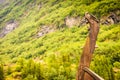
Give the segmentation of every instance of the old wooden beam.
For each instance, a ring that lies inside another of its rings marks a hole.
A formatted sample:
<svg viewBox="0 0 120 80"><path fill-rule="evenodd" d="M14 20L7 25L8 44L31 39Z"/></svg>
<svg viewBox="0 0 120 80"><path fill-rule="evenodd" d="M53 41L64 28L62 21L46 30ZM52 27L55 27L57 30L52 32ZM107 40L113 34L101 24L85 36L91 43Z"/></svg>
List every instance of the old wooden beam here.
<svg viewBox="0 0 120 80"><path fill-rule="evenodd" d="M97 37L99 30L99 21L96 19L98 18L96 18L92 15L88 13L85 13L85 18L88 22L90 26L89 32L89 36L88 34L85 45L83 49L83 50L80 60L78 70L76 77L76 80L82 80L82 74L84 73L83 68L85 67L89 67L90 65L90 64L92 57L93 51L94 53L96 43ZM89 75L86 75L84 76L85 80L92 80Z"/></svg>
<svg viewBox="0 0 120 80"><path fill-rule="evenodd" d="M83 68L84 72L85 70L84 74L86 72L87 73L95 80L104 80L104 79L94 72L88 68L86 67Z"/></svg>

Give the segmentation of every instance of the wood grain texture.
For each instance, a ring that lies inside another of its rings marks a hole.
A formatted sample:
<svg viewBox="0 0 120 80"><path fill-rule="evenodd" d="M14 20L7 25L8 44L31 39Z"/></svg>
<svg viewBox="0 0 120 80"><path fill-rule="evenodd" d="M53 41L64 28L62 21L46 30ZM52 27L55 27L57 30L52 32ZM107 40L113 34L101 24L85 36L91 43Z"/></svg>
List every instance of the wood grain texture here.
<svg viewBox="0 0 120 80"><path fill-rule="evenodd" d="M94 53L96 43L97 37L99 30L99 21L92 15L88 13L85 13L85 17L89 24L90 25L89 34L87 37L85 45L83 49L83 50L80 60L78 70L76 77L76 80L82 80L83 75L82 74L84 73L83 69L84 67L88 67L89 68L92 57L93 51ZM85 75L84 78L84 80L92 80L90 76L89 75Z"/></svg>

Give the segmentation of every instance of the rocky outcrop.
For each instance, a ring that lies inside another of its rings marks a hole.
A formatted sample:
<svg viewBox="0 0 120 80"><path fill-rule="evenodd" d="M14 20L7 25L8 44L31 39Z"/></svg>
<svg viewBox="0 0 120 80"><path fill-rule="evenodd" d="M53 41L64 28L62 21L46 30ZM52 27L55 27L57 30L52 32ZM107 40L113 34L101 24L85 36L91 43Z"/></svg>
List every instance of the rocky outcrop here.
<svg viewBox="0 0 120 80"><path fill-rule="evenodd" d="M6 0L0 0L0 4L4 3Z"/></svg>
<svg viewBox="0 0 120 80"><path fill-rule="evenodd" d="M41 9L43 4L42 3L42 2L38 4L38 10L40 10Z"/></svg>
<svg viewBox="0 0 120 80"><path fill-rule="evenodd" d="M41 27L37 34L37 37L41 37L47 34L55 31L54 28L54 26L50 26L44 25L45 26L41 26Z"/></svg>
<svg viewBox="0 0 120 80"><path fill-rule="evenodd" d="M0 34L0 38L4 37L4 36L12 31L16 28L18 27L18 22L17 22L13 20L12 20L8 22L5 27L1 30Z"/></svg>
<svg viewBox="0 0 120 80"><path fill-rule="evenodd" d="M102 25L106 24L107 25L112 24L116 24L120 22L120 15L119 17L116 13L112 12L106 17L101 19L101 24L104 24Z"/></svg>
<svg viewBox="0 0 120 80"><path fill-rule="evenodd" d="M80 18L78 17L66 17L65 20L65 25L69 27L78 26L80 25Z"/></svg>

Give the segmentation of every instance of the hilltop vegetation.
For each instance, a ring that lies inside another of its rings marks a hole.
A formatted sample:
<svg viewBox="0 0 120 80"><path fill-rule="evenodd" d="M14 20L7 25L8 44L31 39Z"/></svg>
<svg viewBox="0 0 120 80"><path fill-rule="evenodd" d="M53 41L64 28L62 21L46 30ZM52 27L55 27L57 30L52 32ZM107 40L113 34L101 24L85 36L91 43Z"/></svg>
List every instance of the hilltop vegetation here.
<svg viewBox="0 0 120 80"><path fill-rule="evenodd" d="M75 80L75 77L79 61L80 56L82 52L82 47L83 47L85 43L86 37L88 33L87 25L81 26L79 27L75 25L71 28L67 28L70 27L66 25L65 20L68 17L76 17L82 19L84 15L85 12L89 12L93 14L99 18L97 19L100 19L105 16L109 15L110 12L115 12L119 17L120 15L120 8L119 6L120 2L117 0L80 0L82 1L76 0L21 0L13 0L11 1L7 0L5 3L0 6L0 33L2 33L2 31L6 30L6 26L12 23L17 23L18 25L11 31L0 38L0 64L1 62L0 69L0 80L15 80L13 79L24 80ZM106 80L119 80L120 78L120 27L120 23L112 25L100 25L100 31L99 33L97 42L98 48L96 48L90 68ZM45 25L47 28L45 26L45 31L49 27L53 29L55 30L51 32L49 32L49 31L43 35L42 36L38 36L38 35L42 30Z"/></svg>

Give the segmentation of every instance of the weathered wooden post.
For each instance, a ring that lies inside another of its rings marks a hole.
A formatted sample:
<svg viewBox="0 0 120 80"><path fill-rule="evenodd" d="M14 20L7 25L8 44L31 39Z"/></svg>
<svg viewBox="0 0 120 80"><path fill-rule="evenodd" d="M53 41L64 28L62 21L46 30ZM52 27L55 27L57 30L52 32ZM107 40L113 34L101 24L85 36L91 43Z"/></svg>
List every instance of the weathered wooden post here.
<svg viewBox="0 0 120 80"><path fill-rule="evenodd" d="M83 68L85 67L89 67L90 65L90 64L92 57L93 51L94 53L96 43L97 37L99 30L99 21L92 15L88 13L85 13L85 18L88 22L90 26L89 33L88 37L87 38L86 43L83 49L83 52L81 56L79 65L78 70L76 77L76 80L83 80L82 76L83 78L83 74L84 76L84 80L92 80L92 79L89 75L85 74L85 76L84 73Z"/></svg>

